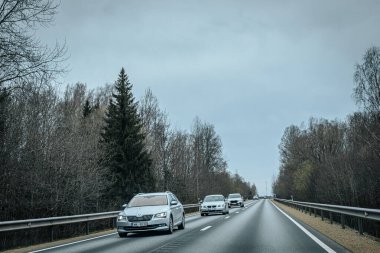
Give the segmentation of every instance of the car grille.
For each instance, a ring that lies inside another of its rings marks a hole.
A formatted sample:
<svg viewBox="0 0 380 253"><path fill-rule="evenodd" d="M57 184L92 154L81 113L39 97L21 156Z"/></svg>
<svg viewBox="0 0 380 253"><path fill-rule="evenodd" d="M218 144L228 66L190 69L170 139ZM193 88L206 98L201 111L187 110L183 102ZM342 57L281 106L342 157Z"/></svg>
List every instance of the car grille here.
<svg viewBox="0 0 380 253"><path fill-rule="evenodd" d="M215 208L217 206L215 205L210 205L206 207L210 208Z"/></svg>
<svg viewBox="0 0 380 253"><path fill-rule="evenodd" d="M239 201L235 200L232 200L231 203L237 203Z"/></svg>
<svg viewBox="0 0 380 253"><path fill-rule="evenodd" d="M167 224L153 224L155 225L150 225L143 227L137 227L127 226L123 228L128 231L138 230L142 231L140 230L146 230L155 229L161 227L162 227Z"/></svg>
<svg viewBox="0 0 380 253"><path fill-rule="evenodd" d="M127 216L128 221L132 222L139 221L147 221L151 220L153 215L144 215L140 217L134 216Z"/></svg>

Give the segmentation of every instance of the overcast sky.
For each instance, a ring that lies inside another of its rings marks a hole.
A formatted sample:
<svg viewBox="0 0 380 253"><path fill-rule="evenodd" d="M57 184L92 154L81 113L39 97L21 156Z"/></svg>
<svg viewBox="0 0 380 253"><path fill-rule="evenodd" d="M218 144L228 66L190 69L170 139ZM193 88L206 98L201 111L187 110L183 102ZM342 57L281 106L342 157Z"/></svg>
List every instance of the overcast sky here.
<svg viewBox="0 0 380 253"><path fill-rule="evenodd" d="M279 164L278 145L286 127L292 124L300 125L311 117L344 120L348 114L358 110L352 98L354 65L360 61L366 49L372 46L380 46L380 1L331 1L269 1L217 0L213 1L147 0L63 0L60 6L54 24L37 32L42 42L51 43L66 41L69 57L67 61L70 70L60 81L63 85L84 82L92 89L115 81L121 68L125 68L134 86L133 91L136 98L140 99L149 87L158 99L161 108L167 112L173 128L190 130L195 117L214 125L223 142L223 151L231 172L237 172L247 180L257 185L260 194L266 194L266 182L269 195L271 191L272 176L278 174Z"/></svg>

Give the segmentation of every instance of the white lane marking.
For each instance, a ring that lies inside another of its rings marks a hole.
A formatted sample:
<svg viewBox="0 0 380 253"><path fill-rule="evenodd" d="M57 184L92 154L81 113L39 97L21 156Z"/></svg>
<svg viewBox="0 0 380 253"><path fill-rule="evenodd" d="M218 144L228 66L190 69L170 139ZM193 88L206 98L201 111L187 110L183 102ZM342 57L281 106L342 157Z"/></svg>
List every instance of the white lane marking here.
<svg viewBox="0 0 380 253"><path fill-rule="evenodd" d="M274 206L283 214L290 220L298 227L307 235L313 240L320 246L329 253L336 253L336 251L335 251L328 246L311 233L301 225L284 212L278 207L274 204L272 203L273 207Z"/></svg>
<svg viewBox="0 0 380 253"><path fill-rule="evenodd" d="M236 214L239 214L239 211L237 211Z"/></svg>
<svg viewBox="0 0 380 253"><path fill-rule="evenodd" d="M230 216L227 216L223 219L227 219L231 217Z"/></svg>
<svg viewBox="0 0 380 253"><path fill-rule="evenodd" d="M204 231L212 227L213 226L208 226L206 227L201 229L200 231Z"/></svg>
<svg viewBox="0 0 380 253"><path fill-rule="evenodd" d="M83 242L89 241L91 240L98 239L103 237L107 237L108 236L118 234L116 233L112 233L110 234L104 235L91 238L78 241L64 244L52 247L47 248L34 251L28 252L30 253L34 253L41 252L62 247L76 244Z"/></svg>

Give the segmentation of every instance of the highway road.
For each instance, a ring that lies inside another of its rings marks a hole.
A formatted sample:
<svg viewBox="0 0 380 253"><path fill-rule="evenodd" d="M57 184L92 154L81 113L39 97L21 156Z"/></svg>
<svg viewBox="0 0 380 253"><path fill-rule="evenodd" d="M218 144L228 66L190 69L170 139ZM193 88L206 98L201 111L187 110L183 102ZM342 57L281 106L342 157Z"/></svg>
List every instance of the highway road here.
<svg viewBox="0 0 380 253"><path fill-rule="evenodd" d="M176 230L171 235L160 233L128 234L128 238L121 238L115 233L67 245L63 245L33 252L57 252L61 253L74 252L111 252L115 253L122 252L166 253L171 252L207 252L211 253L240 252L349 252L341 246L298 221L293 220L281 211L268 200L256 200L242 208L236 208L230 209L230 215L194 216L186 217L186 228L182 230Z"/></svg>

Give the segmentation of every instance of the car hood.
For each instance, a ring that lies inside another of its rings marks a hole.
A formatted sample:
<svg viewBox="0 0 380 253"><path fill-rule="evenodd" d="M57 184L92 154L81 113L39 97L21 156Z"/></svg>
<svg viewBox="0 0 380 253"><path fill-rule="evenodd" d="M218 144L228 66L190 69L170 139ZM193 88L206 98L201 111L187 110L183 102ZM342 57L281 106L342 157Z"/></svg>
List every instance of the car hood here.
<svg viewBox="0 0 380 253"><path fill-rule="evenodd" d="M153 215L158 213L165 212L169 210L168 206L164 205L160 206L152 206L134 207L127 207L119 214L129 216L134 216L139 215L137 216L144 215Z"/></svg>
<svg viewBox="0 0 380 253"><path fill-rule="evenodd" d="M226 203L223 201L214 201L212 202L203 202L202 205L222 205Z"/></svg>

